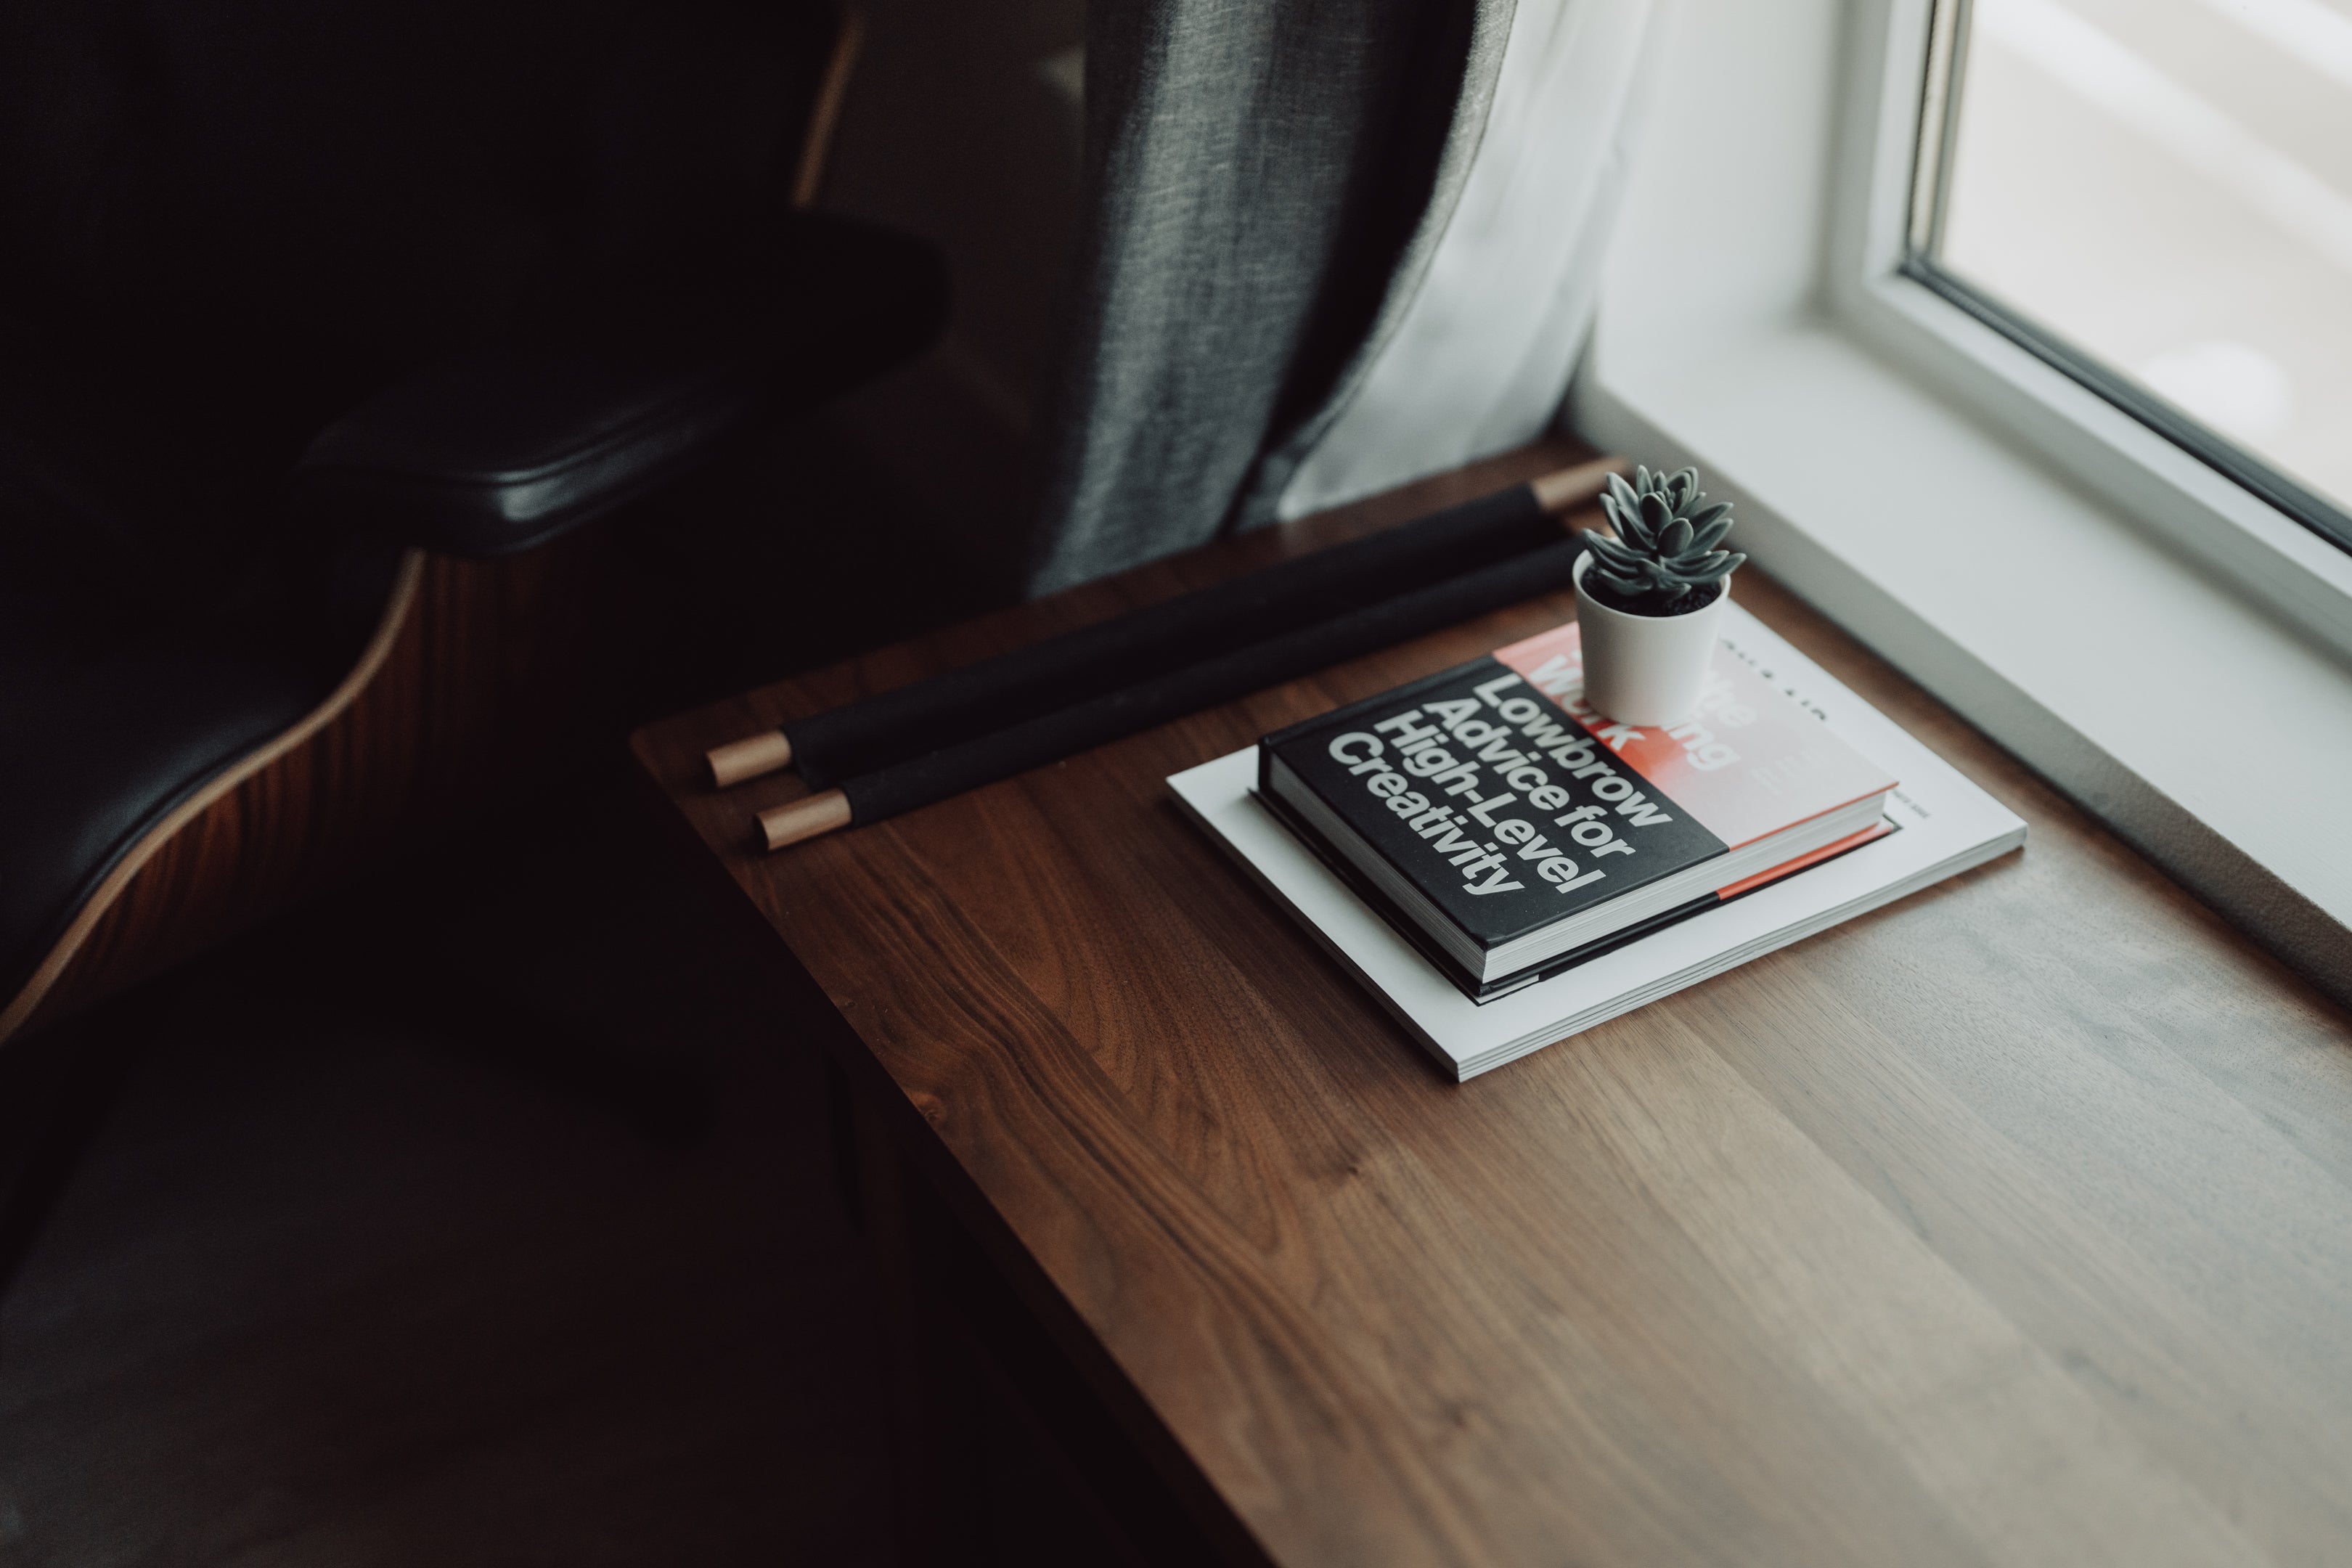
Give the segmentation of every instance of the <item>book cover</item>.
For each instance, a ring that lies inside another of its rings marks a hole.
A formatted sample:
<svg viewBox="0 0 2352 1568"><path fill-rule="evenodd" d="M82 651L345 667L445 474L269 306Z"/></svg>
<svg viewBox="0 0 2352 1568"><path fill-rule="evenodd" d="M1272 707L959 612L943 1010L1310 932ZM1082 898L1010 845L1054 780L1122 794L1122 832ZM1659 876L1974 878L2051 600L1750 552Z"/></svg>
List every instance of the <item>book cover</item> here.
<svg viewBox="0 0 2352 1568"><path fill-rule="evenodd" d="M1830 844L1801 874L1787 875L1576 962L1559 972L1488 997L1474 997L1424 954L1432 950L1354 889L1359 884L1283 825L1263 786L1265 750L1252 746L1177 773L1167 782L1180 805L1236 866L1385 1009L1451 1079L1467 1079L2017 849L2027 837L2024 822L1735 603L1727 613L1717 665L1739 664L1900 783L1885 798L1885 820L1895 828L1848 850ZM1264 941L1253 928L1235 941Z"/></svg>
<svg viewBox="0 0 2352 1568"><path fill-rule="evenodd" d="M1272 795L1277 769L1286 770L1482 950L1524 936L1757 840L1892 788L1895 782L1740 659L1718 657L1696 715L1665 729L1617 725L1585 708L1578 627L1571 623L1468 663L1268 736L1260 745L1260 789Z"/></svg>
<svg viewBox="0 0 2352 1568"><path fill-rule="evenodd" d="M1863 829L1770 868L1666 909L1568 951L1492 980L1469 973L1405 914L1370 879L1331 847L1282 800L1261 791L1258 795L1269 814L1320 864L1470 1001L1481 1005L1554 977L1699 914L1759 891L1899 831L1897 826L1885 817Z"/></svg>

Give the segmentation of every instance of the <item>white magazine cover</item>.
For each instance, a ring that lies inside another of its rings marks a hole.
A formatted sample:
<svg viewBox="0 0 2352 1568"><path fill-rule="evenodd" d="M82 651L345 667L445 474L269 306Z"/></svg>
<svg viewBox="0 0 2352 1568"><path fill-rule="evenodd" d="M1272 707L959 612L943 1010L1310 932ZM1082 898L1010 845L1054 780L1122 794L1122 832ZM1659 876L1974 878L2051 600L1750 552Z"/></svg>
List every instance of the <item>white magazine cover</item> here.
<svg viewBox="0 0 2352 1568"><path fill-rule="evenodd" d="M1482 1004L1472 1002L1291 835L1254 794L1258 758L1255 746L1173 775L1167 781L1187 811L1389 1008L1458 1080L1476 1075L2018 847L2026 838L2024 822L1734 603L1727 610L1717 658L1739 658L1832 727L1839 736L1903 782L1889 799L1888 816L1902 830L1716 909L1709 910L1554 976Z"/></svg>

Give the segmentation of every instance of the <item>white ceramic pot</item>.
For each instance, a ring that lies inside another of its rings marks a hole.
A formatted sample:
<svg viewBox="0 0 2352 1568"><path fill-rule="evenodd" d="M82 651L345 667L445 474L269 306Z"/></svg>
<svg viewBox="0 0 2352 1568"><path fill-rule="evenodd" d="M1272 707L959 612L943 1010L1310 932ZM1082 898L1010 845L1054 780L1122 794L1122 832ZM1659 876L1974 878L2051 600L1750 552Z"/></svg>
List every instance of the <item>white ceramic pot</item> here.
<svg viewBox="0 0 2352 1568"><path fill-rule="evenodd" d="M1629 614L1599 603L1585 591L1584 579L1595 558L1588 552L1575 570L1586 700L1597 710L1622 723L1654 727L1680 723L1696 714L1730 592L1727 578L1714 601L1699 610L1667 617Z"/></svg>

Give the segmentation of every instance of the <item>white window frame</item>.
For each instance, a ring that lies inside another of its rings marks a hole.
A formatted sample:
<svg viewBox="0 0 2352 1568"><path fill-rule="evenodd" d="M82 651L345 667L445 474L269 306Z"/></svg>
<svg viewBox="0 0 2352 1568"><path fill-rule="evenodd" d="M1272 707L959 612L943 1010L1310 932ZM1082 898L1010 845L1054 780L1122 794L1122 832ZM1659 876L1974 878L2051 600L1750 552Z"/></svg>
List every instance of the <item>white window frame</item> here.
<svg viewBox="0 0 2352 1568"><path fill-rule="evenodd" d="M2138 522L2336 649L2352 656L2352 555L2267 503L2077 381L1900 271L1906 254L1933 0L1853 0L1848 23L1846 100L1823 280L1829 309L1864 341L2053 461Z"/></svg>
<svg viewBox="0 0 2352 1568"><path fill-rule="evenodd" d="M1697 463L1715 495L1738 502L1739 540L1761 565L2025 762L2239 925L2352 1001L2352 558L1901 271L1931 4L1920 0L1663 0L1661 68L1601 289L1599 314L1564 416L1586 439L1654 464Z"/></svg>

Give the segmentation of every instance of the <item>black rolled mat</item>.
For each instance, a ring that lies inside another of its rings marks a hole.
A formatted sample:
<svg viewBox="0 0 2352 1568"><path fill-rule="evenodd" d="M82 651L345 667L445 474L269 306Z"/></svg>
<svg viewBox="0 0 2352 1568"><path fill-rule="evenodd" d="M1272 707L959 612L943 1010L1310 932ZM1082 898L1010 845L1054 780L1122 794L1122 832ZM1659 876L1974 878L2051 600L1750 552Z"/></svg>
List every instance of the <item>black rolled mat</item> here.
<svg viewBox="0 0 2352 1568"><path fill-rule="evenodd" d="M840 781L855 825L866 825L1010 776L1341 661L1569 585L1583 544L1555 534L1552 543L1472 572L1152 678L969 741Z"/></svg>
<svg viewBox="0 0 2352 1568"><path fill-rule="evenodd" d="M995 733L1034 721L1057 721L1065 711L1097 699L1128 700L1127 689L1246 652L1273 635L1362 612L1441 579L1472 572L1559 543L1562 524L1538 503L1531 486L1521 485L1364 539L1307 555L784 725L795 767L814 790L933 753L995 741Z"/></svg>

